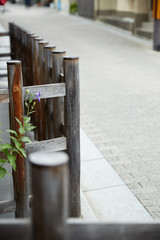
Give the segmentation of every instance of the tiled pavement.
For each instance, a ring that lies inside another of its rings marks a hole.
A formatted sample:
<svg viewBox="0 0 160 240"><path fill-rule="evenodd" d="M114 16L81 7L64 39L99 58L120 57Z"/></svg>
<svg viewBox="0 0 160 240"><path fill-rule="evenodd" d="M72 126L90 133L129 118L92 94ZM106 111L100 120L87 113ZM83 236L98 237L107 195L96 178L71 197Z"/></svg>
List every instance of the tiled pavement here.
<svg viewBox="0 0 160 240"><path fill-rule="evenodd" d="M60 49L67 49L68 53L80 55L81 99L81 126L85 132L96 145L103 155L100 163L104 163L104 156L131 190L153 217L155 219L160 219L160 173L160 163L159 159L160 153L160 102L159 94L160 90L159 71L160 66L159 61L159 53L152 51L152 47L150 42L133 37L126 32L115 30L115 28L78 17L68 16L66 14L54 12L50 9L39 9L34 7L28 10L21 6L5 6L9 10L0 17L2 23L6 28L8 21L14 21L21 24L43 37L51 43L55 43ZM92 161L99 166L98 160ZM101 199L101 196L97 194L97 198ZM90 194L85 193L88 199ZM103 172L103 168L98 171ZM91 178L88 183L92 182ZM81 165L89 164L89 162ZM119 198L118 194L115 198Z"/></svg>

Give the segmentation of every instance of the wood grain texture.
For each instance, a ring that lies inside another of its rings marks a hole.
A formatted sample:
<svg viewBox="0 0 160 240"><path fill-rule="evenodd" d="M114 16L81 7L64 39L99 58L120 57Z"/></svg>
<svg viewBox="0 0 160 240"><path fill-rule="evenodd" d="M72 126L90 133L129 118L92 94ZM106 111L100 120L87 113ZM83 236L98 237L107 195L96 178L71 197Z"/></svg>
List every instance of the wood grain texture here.
<svg viewBox="0 0 160 240"><path fill-rule="evenodd" d="M64 124L64 98L62 97L58 97L60 98L54 98L53 101L53 121L54 137L59 137L63 135L62 132L62 124ZM53 83L61 83L61 74L63 74L63 57L65 56L66 52L64 51L53 51L52 54L52 77Z"/></svg>
<svg viewBox="0 0 160 240"><path fill-rule="evenodd" d="M31 144L26 144L26 150L27 154L29 154L35 152L42 151L46 151L50 152L55 151L66 150L66 139L65 137L61 137L59 138L52 139L50 140L46 140L37 142L29 143Z"/></svg>
<svg viewBox="0 0 160 240"><path fill-rule="evenodd" d="M80 215L80 113L79 78L79 59L77 58L64 57L64 80L66 84L65 110L65 135L67 139L67 151L69 155L70 178L70 217L79 217Z"/></svg>
<svg viewBox="0 0 160 240"><path fill-rule="evenodd" d="M33 99L37 99L36 94L36 93L40 92L40 99L49 98L65 96L66 95L65 84L66 83L61 83L57 84L49 84L33 86L28 86L23 88L24 100L26 96L26 91L28 88L30 92L34 94Z"/></svg>
<svg viewBox="0 0 160 240"><path fill-rule="evenodd" d="M56 48L56 46L52 45L48 45L44 47L45 66L45 82L46 84L50 83L54 83L52 81L52 73L51 69L52 63L52 50L55 50ZM53 99L46 99L46 113L47 129L47 138L50 139L54 137L53 128Z"/></svg>
<svg viewBox="0 0 160 240"><path fill-rule="evenodd" d="M0 202L0 214L3 214L11 212L15 212L16 210L16 205L15 200L8 200Z"/></svg>
<svg viewBox="0 0 160 240"><path fill-rule="evenodd" d="M46 128L47 122L46 124L45 109L45 104L46 100L44 99L42 99L40 103L39 116L40 123L40 127L38 136L38 140L45 140L46 138ZM44 46L48 45L49 42L47 41L40 41L38 42L39 48L39 78L40 82L39 83L40 85L44 84L45 74L44 57Z"/></svg>
<svg viewBox="0 0 160 240"><path fill-rule="evenodd" d="M67 204L65 195L66 191L65 189L68 185L68 172L67 163L68 159L67 155L63 152L56 152L58 153L47 154L35 153L30 155L30 159L32 170L33 201L33 240L61 240L65 239L65 234L67 211Z"/></svg>
<svg viewBox="0 0 160 240"><path fill-rule="evenodd" d="M19 61L9 61L8 63L7 61L8 77L9 94L10 100L10 104L9 108L10 110L10 129L12 129L19 133L18 128L19 130L19 125L15 119L15 117L20 120L23 126L23 120L22 116L24 116L23 95L22 86L23 88L22 79L21 66L21 62ZM28 198L27 177L26 170L27 172L27 167L26 163L25 158L23 158L19 155L17 153L16 160L16 171L13 171L14 193L16 204L16 212L15 216L23 218L28 216L29 210ZM25 148L24 144L23 142L21 148Z"/></svg>

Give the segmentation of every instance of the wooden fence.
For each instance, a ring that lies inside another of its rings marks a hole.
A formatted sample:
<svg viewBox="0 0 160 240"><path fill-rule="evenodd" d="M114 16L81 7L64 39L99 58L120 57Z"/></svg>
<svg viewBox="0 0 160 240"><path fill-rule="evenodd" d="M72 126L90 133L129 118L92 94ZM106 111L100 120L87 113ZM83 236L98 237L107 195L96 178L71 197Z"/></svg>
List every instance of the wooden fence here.
<svg viewBox="0 0 160 240"><path fill-rule="evenodd" d="M33 199L33 210L32 219L10 220L0 220L0 226L1 240L32 240L30 239L39 240L88 240L160 240L160 223L117 223L95 222L87 222L79 219L66 219L68 208L66 191L68 180L68 157L64 152L60 152L49 154L50 153L34 153L30 156L32 177Z"/></svg>
<svg viewBox="0 0 160 240"><path fill-rule="evenodd" d="M10 24L11 54L12 58L17 60L8 62L8 81L9 91L10 113L10 128L17 130L18 127L14 118L15 115L19 120L24 113L24 102L26 90L29 89L31 93L35 93L40 92L41 103L37 105L35 114L33 117L34 125L36 125L35 138L37 141L25 146L27 153L41 150L50 151L67 150L70 159L69 164L70 173L69 196L69 201L70 205L69 210L69 216L76 217L80 217L80 124L79 79L79 61L78 57L69 57L65 56L66 52L55 50L55 46L50 45L39 37L23 29L12 23ZM18 157L16 161L17 170L13 174L15 201L6 201L0 203L0 213L8 212L16 210L16 217L24 217L28 216L28 186L27 167L26 160ZM18 59L22 60L22 74L21 71L21 63Z"/></svg>

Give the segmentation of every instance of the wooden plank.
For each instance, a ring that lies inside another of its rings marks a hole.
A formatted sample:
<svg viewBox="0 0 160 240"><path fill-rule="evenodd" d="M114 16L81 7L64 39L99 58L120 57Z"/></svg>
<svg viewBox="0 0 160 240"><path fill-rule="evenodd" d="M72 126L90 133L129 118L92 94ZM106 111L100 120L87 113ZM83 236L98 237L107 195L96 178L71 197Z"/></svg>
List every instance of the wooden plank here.
<svg viewBox="0 0 160 240"><path fill-rule="evenodd" d="M31 223L29 219L0 219L0 239L3 240L29 240L33 239L31 237L32 230L31 232Z"/></svg>
<svg viewBox="0 0 160 240"><path fill-rule="evenodd" d="M7 95L8 97L9 93L9 90L6 88L2 89L0 89L0 95L3 94Z"/></svg>
<svg viewBox="0 0 160 240"><path fill-rule="evenodd" d="M105 223L97 222L93 223L79 222L74 219L75 220L69 223L68 224L67 229L67 233L66 234L69 240L121 240L159 240L160 238L160 223Z"/></svg>
<svg viewBox="0 0 160 240"><path fill-rule="evenodd" d="M59 137L61 138L50 139L52 140L47 140L26 144L26 150L27 154L29 154L35 152L41 151L45 151L49 152L54 151L66 150L66 138L64 137Z"/></svg>
<svg viewBox="0 0 160 240"><path fill-rule="evenodd" d="M9 36L10 36L9 32L0 32L0 37Z"/></svg>
<svg viewBox="0 0 160 240"><path fill-rule="evenodd" d="M31 86L23 87L24 100L26 96L26 91L28 88L30 92L34 94L33 99L37 99L36 97L36 93L40 92L40 97L41 99L48 98L58 97L65 96L66 94L65 87L65 83L61 83L57 84L47 84L43 85Z"/></svg>
<svg viewBox="0 0 160 240"><path fill-rule="evenodd" d="M6 57L11 56L11 53L0 53L0 57Z"/></svg>
<svg viewBox="0 0 160 240"><path fill-rule="evenodd" d="M62 98L54 98L53 101L53 110L54 108L53 115L53 121L54 137L59 137L63 135L61 130L62 122L64 125L64 98L60 97ZM61 83L61 74L63 74L63 57L65 56L66 52L67 51L53 51L52 54L52 77L53 83Z"/></svg>
<svg viewBox="0 0 160 240"><path fill-rule="evenodd" d="M32 171L32 177L33 201L33 240L62 240L66 239L64 231L65 231L66 220L68 209L66 194L66 188L68 188L68 157L65 152L45 153L38 152L30 155L30 160Z"/></svg>
<svg viewBox="0 0 160 240"><path fill-rule="evenodd" d="M4 73L5 74L0 74L0 78L3 78L8 76L8 75Z"/></svg>
<svg viewBox="0 0 160 240"><path fill-rule="evenodd" d="M19 119L20 120L23 126L23 120L22 116L24 116L24 105L22 100L23 98L23 93L22 89L23 85L22 80L21 66L21 62L19 61L9 61L8 63L7 61L8 77L9 94L10 100L10 104L9 108L10 112L10 129L12 129L19 133L18 128L19 130L19 125L15 119L15 117ZM26 171L27 173L27 168L26 159L17 154L16 159L16 171L13 171L14 193L16 204L16 211L15 216L20 218L27 217L29 213L28 193ZM24 148L24 143L22 143L22 148Z"/></svg>
<svg viewBox="0 0 160 240"><path fill-rule="evenodd" d="M0 214L3 214L11 212L15 212L16 210L16 205L15 200L8 200L0 202Z"/></svg>
<svg viewBox="0 0 160 240"><path fill-rule="evenodd" d="M69 155L70 177L70 217L79 217L80 215L80 113L79 78L79 58L77 57L73 58L69 57L64 57L64 78L66 85L65 109L65 135L67 139L67 151Z"/></svg>

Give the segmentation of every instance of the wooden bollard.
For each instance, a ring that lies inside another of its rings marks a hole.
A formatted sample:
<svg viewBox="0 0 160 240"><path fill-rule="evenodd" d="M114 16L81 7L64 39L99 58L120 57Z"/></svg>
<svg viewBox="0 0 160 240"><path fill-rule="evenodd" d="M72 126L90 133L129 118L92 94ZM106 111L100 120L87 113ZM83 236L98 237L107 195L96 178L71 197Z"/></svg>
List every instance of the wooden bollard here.
<svg viewBox="0 0 160 240"><path fill-rule="evenodd" d="M30 155L31 171L32 181L33 203L33 240L64 240L65 233L64 235L68 208L67 198L68 180L68 158L67 154L63 152L47 153L38 152Z"/></svg>
<svg viewBox="0 0 160 240"><path fill-rule="evenodd" d="M39 49L39 75L40 85L45 84L45 74L44 57L44 47L50 42L46 41L40 41L39 43L38 41ZM45 99L42 99L40 103L40 117L39 115L40 126L38 140L45 140L46 138L46 129L47 129L46 125L45 108L45 101L46 103Z"/></svg>
<svg viewBox="0 0 160 240"><path fill-rule="evenodd" d="M9 61L8 63L7 61L8 77L9 94L10 102L10 128L16 131L19 135L19 124L16 122L15 117L19 119L22 123L23 126L23 120L22 116L24 116L23 96L23 92L22 90L23 86L21 68L21 62L19 61ZM17 154L16 163L16 171L13 171L14 194L15 196L16 205L16 209L15 216L20 218L27 217L28 217L29 211L28 197L27 176L27 168L26 159ZM22 145L23 149L24 147L24 142Z"/></svg>
<svg viewBox="0 0 160 240"><path fill-rule="evenodd" d="M55 50L56 48L56 46L52 45L48 45L44 47L45 65L45 84L53 83L52 82L51 77L52 57L52 50ZM46 130L47 137L48 139L52 139L54 137L53 132L53 99L47 99L46 102L46 113L47 131Z"/></svg>
<svg viewBox="0 0 160 240"><path fill-rule="evenodd" d="M61 137L62 135L62 122L64 125L64 98L60 97L62 98L54 98L53 101L53 107L54 111L53 112L53 125L54 137ZM60 83L61 81L61 74L63 74L63 57L65 56L66 52L67 51L53 51L52 54L52 75L53 83Z"/></svg>
<svg viewBox="0 0 160 240"><path fill-rule="evenodd" d="M66 84L65 110L65 132L67 140L67 149L69 156L70 181L70 216L73 217L79 217L80 215L80 108L79 85L79 58L77 57L64 57L64 80Z"/></svg>

